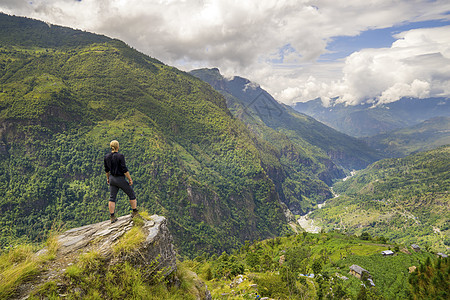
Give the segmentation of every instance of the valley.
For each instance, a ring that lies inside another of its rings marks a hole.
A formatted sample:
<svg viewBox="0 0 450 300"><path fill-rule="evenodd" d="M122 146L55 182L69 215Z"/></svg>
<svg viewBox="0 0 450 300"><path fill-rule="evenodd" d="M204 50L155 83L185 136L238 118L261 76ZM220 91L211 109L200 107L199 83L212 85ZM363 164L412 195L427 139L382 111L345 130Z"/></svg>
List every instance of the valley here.
<svg viewBox="0 0 450 300"><path fill-rule="evenodd" d="M365 232L377 236L383 236L392 242L403 243L415 243L436 251L448 252L450 244L449 220L450 216L450 197L448 192L449 182L449 146L444 146L433 150L419 153L400 159L390 159L380 161L359 172L350 179L336 183L333 188L340 196L327 201L327 206L309 213L309 218L314 220L316 224L321 224L325 230L332 230L336 228L350 234L361 234Z"/></svg>
<svg viewBox="0 0 450 300"><path fill-rule="evenodd" d="M139 233L141 226L152 227L151 217L163 221L167 248L173 249L172 262L178 259L171 278L143 280L140 271L132 270L133 257L124 252L125 262L118 267L105 266L105 259L93 252L85 256L73 256L74 266L60 272L59 285L54 281L44 282L37 294L45 298L60 297L64 291L74 297L108 295L99 282L107 275L111 289L118 278L114 273L136 279L136 299L153 292L168 299L204 299L209 292L213 299L253 299L258 295L275 299L402 299L429 294L444 299L447 295L449 260L437 253L448 254L450 249L450 145L449 116L447 99L406 99L381 107L348 107L338 104L325 108L316 100L290 107L279 102L258 84L240 76L225 78L217 68L182 71L136 50L120 40L26 18L0 14L0 279L5 278L19 266L17 285L43 273L63 249L53 238L63 232L95 225L101 234L110 230L98 227L109 226L108 193L103 164L111 140L118 139L133 179L139 207L147 221L134 221L126 217L130 212L125 194L119 194L116 212L127 229L138 233L139 240L128 248L133 254L144 238ZM368 279L351 275L353 264L370 272L374 288ZM13 295L17 286L2 284L0 295ZM45 246L49 255L36 259L36 253ZM125 242L114 236L112 248ZM385 250L394 251L392 257L381 254ZM408 117L406 107L412 108ZM422 248L417 252L412 245Z"/></svg>

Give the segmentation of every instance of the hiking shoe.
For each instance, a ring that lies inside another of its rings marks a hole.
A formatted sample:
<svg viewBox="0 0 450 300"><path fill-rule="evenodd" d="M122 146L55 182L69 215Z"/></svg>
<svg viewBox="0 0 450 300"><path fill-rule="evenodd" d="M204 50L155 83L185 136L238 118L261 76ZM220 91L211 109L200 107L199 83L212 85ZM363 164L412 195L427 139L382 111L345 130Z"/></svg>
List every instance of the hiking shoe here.
<svg viewBox="0 0 450 300"><path fill-rule="evenodd" d="M137 211L132 211L132 218L137 217L135 216L140 217L141 217L138 211L136 210Z"/></svg>
<svg viewBox="0 0 450 300"><path fill-rule="evenodd" d="M112 216L110 217L111 223L111 224L116 222L118 219L116 216Z"/></svg>

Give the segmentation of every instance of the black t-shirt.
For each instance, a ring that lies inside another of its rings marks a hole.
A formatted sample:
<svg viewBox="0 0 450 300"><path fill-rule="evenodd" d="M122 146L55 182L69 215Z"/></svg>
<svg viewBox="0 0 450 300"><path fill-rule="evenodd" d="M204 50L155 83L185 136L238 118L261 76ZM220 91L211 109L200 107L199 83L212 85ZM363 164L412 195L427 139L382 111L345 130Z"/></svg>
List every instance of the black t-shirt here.
<svg viewBox="0 0 450 300"><path fill-rule="evenodd" d="M105 171L107 174L109 171L111 175L116 176L124 176L124 173L128 172L128 170L126 166L125 161L124 155L117 152L113 152L108 154L107 154L104 159L104 163Z"/></svg>

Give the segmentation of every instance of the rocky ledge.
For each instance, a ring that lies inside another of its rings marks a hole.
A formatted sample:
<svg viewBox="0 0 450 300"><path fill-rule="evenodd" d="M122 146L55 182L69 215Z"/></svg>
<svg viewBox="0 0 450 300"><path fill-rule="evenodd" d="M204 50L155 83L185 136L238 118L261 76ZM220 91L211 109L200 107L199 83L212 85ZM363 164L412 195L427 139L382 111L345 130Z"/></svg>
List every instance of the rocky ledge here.
<svg viewBox="0 0 450 300"><path fill-rule="evenodd" d="M129 262L135 267L142 267L151 266L153 273L157 271L167 278L176 271L176 256L172 242L172 236L168 230L166 217L155 215L145 218L133 219L130 214L119 218L115 223L111 224L110 221L106 221L77 228L71 229L57 236L58 248L56 254L56 258L51 261L45 266L45 270L30 281L20 286L14 298L17 299L27 299L29 295L38 289L44 284L49 281L54 281L58 282L63 277L67 267L76 264L81 255L88 252L95 251L100 254L103 260L112 265L125 261ZM135 226L134 222L139 223L139 227L144 234L144 239L133 250L122 252L117 250L117 246L121 239L128 232ZM44 248L35 255L45 255L48 249Z"/></svg>
<svg viewBox="0 0 450 300"><path fill-rule="evenodd" d="M88 252L86 251L97 250L106 258L110 258L114 261L125 259L122 257L113 257L113 248L122 236L133 227L133 220L129 214L118 218L116 222L112 224L108 221L106 221L69 230L58 236L58 244L59 242L58 254L64 256L69 256L73 253ZM173 239L167 227L167 221L165 217L156 215L151 215L149 220L143 219L143 224L142 229L146 237L145 240L134 252L139 252L138 259L133 259L133 264L143 265L158 261L158 269L164 269L167 276L176 270L176 257L172 243ZM130 259L129 255L125 256Z"/></svg>

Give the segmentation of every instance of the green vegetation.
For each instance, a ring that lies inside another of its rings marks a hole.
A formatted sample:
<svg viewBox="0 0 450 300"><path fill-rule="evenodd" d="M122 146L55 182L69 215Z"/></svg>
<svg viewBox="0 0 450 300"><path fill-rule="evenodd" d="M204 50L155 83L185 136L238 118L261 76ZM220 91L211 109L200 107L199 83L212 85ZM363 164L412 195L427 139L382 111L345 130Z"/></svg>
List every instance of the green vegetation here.
<svg viewBox="0 0 450 300"><path fill-rule="evenodd" d="M409 283L409 267L437 259L434 255L426 252L407 254L396 250L395 256L383 257L381 251L398 248L405 248L401 245L391 245L382 243L382 239L363 240L355 236L350 236L337 232L318 234L310 234L306 232L302 234L265 240L251 244L247 243L232 254L223 253L220 257L214 256L207 258L202 256L184 263L198 273L208 286L214 299L254 299L256 294L277 299L405 299L409 297L411 287ZM376 287L370 287L369 281L359 279L349 273L349 267L355 263L368 271ZM361 288L363 282L366 287Z"/></svg>
<svg viewBox="0 0 450 300"><path fill-rule="evenodd" d="M0 299L5 299L9 298L20 284L30 279L41 272L44 267L45 263L53 259L54 259L58 246L56 240L53 235L46 242L47 252L39 255L35 255L36 245L26 244L19 245L6 251L0 255Z"/></svg>
<svg viewBox="0 0 450 300"><path fill-rule="evenodd" d="M436 117L431 119L410 127L403 128L392 132L376 135L366 139L366 140L370 146L383 152L389 157L403 157L415 152L431 150L441 146L450 144L450 134L448 128L450 128L450 117Z"/></svg>
<svg viewBox="0 0 450 300"><path fill-rule="evenodd" d="M221 253L225 249L236 248L245 241L279 235L289 230L278 191L272 180L273 171L280 172L281 158L272 146L259 140L243 123L233 118L222 96L205 83L187 74L140 53L119 41L23 18L12 17L1 14L0 21L0 154L0 246L44 240L56 224L70 228L105 220L108 216L107 204L108 189L103 171L103 157L108 151L109 140L118 139L134 181L139 205L151 212L166 216L177 246L184 255L193 255L200 251ZM120 194L117 207L118 216L129 213L129 206L124 195Z"/></svg>
<svg viewBox="0 0 450 300"><path fill-rule="evenodd" d="M450 280L449 276L450 274L450 261L448 257L446 258L440 258L433 263L428 259L417 268L410 276L409 281L411 286L410 293L410 299L440 299L444 300L449 298L449 292L448 287Z"/></svg>
<svg viewBox="0 0 450 300"><path fill-rule="evenodd" d="M132 266L129 262L125 261L110 265L95 251L91 251L80 256L77 263L68 267L65 272L62 278L46 282L30 295L30 299L57 298L62 294L69 299L182 299L195 299L193 295L198 292L192 283L190 278L185 277L183 268L177 272L177 276L181 281L180 287L177 287L165 280L160 273L150 272L154 267L154 263L149 265L145 268Z"/></svg>
<svg viewBox="0 0 450 300"><path fill-rule="evenodd" d="M195 281L190 275L189 270L185 269L181 263L178 264L178 268L174 275L177 277L178 286L168 280L163 280L162 276L157 274L150 279L143 276L146 271L132 266L129 263L125 262L105 269L105 266L100 265L100 269L91 270L74 266L67 269L63 282L65 290L65 295L70 299L86 298L105 299L153 299L157 300L162 299L184 299L188 300L199 299L196 297L203 292ZM44 285L39 292L34 295L36 298L55 295L54 291L48 289Z"/></svg>
<svg viewBox="0 0 450 300"><path fill-rule="evenodd" d="M310 217L321 222L325 229L339 228L347 232L359 234L365 232L375 235L382 236L392 241L419 245L423 248L431 247L435 250L445 251L446 247L450 246L449 208L450 200L448 188L450 184L450 146L444 146L434 150L419 153L400 159L387 159L375 163L348 180L334 184L334 191L341 196L328 201L326 206L321 209L311 213Z"/></svg>
<svg viewBox="0 0 450 300"><path fill-rule="evenodd" d="M128 253L139 247L138 246L145 240L145 235L139 227L134 227L129 231L127 232L113 248L113 252L116 254L124 253Z"/></svg>

